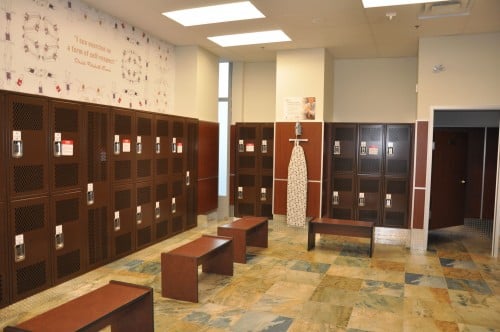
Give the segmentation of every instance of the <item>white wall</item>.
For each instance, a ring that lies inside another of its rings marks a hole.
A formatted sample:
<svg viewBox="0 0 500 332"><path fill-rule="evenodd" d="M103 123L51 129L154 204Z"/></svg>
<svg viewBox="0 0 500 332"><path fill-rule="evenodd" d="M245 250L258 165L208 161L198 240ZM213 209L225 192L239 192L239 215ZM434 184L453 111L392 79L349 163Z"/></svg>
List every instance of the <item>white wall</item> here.
<svg viewBox="0 0 500 332"><path fill-rule="evenodd" d="M474 109L480 107L496 106L500 105L500 33L488 34L453 36L429 38L421 38L419 47L418 83L419 87L418 100L418 120L429 120L431 107L458 107L464 109ZM432 67L441 63L446 69L439 73L432 73Z"/></svg>
<svg viewBox="0 0 500 332"><path fill-rule="evenodd" d="M417 100L416 92L417 74L417 58L381 58L379 59L371 59L335 60L334 71L334 96L333 119L330 118L324 121L345 122L379 122L392 123L397 122L412 123L416 120Z"/></svg>
<svg viewBox="0 0 500 332"><path fill-rule="evenodd" d="M258 63L245 63L244 68L245 73L243 83L243 107L244 113L243 118L244 122L274 122L275 116L276 84L276 62L260 62Z"/></svg>

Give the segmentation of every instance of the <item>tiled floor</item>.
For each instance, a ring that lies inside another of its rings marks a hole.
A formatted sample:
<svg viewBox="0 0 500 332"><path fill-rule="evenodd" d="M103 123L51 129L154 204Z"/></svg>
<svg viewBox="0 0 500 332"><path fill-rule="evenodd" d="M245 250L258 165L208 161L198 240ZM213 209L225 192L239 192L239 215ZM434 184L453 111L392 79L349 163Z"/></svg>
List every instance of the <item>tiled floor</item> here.
<svg viewBox="0 0 500 332"><path fill-rule="evenodd" d="M104 284L113 279L154 287L154 314L156 331L405 331L500 331L500 265L498 260L490 257L487 238L464 235L460 228L432 233L429 240L429 251L424 255L413 255L404 247L376 243L373 258L367 257L368 245L367 240L330 236L318 236L316 249L306 252L307 233L305 229L288 227L280 222L269 221L269 248L249 248L247 265L235 263L233 277L200 273L200 302L196 304L162 298L160 294L160 252L170 250L204 233L215 234L217 223L212 222L165 241L8 307L0 310L0 326L15 324Z"/></svg>

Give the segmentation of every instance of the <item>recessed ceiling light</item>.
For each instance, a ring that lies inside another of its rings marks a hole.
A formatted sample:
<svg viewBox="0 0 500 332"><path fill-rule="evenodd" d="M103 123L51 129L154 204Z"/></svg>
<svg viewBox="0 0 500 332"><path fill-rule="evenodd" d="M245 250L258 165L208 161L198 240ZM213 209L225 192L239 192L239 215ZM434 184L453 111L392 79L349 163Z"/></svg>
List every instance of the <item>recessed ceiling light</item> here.
<svg viewBox="0 0 500 332"><path fill-rule="evenodd" d="M445 0L362 0L364 8L381 7L389 6L404 5L412 4L425 3L435 2L442 1L447 1Z"/></svg>
<svg viewBox="0 0 500 332"><path fill-rule="evenodd" d="M239 2L216 5L166 12L161 14L185 26L191 26L216 23L252 19L261 18L266 17L249 1L242 1L244 2Z"/></svg>
<svg viewBox="0 0 500 332"><path fill-rule="evenodd" d="M269 43L290 41L291 39L281 30L272 30L270 31L266 31L246 33L226 35L208 37L208 39L219 45L223 47L237 46Z"/></svg>

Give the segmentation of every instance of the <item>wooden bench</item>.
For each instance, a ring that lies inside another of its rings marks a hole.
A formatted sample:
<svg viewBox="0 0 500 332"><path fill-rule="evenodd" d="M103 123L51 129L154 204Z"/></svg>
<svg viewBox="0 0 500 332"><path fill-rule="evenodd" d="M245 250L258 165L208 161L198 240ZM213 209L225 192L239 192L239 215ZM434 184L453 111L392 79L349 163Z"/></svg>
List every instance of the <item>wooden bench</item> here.
<svg viewBox="0 0 500 332"><path fill-rule="evenodd" d="M318 218L311 220L308 224L308 242L307 249L310 250L315 247L315 233L349 236L355 237L370 238L370 243L369 256L372 257L374 241L374 237L375 223L367 221L348 220L324 218Z"/></svg>
<svg viewBox="0 0 500 332"><path fill-rule="evenodd" d="M122 331L154 331L153 304L153 293L151 288L117 281L110 281L110 283L104 286L79 297L32 318L14 327L9 326L4 328L4 332L39 331L49 331L53 332L66 331L100 331L109 327L113 332Z"/></svg>
<svg viewBox="0 0 500 332"><path fill-rule="evenodd" d="M267 248L268 246L268 219L264 217L244 217L229 223L218 227L217 231L217 235L231 237L233 240L234 256L233 254L234 262L246 264L246 246L251 246Z"/></svg>
<svg viewBox="0 0 500 332"><path fill-rule="evenodd" d="M177 248L169 252L161 254L161 274L162 296L185 301L198 302L198 265L202 265L202 271L208 273L214 273L233 276L233 242L231 238L219 236L203 235L201 237Z"/></svg>

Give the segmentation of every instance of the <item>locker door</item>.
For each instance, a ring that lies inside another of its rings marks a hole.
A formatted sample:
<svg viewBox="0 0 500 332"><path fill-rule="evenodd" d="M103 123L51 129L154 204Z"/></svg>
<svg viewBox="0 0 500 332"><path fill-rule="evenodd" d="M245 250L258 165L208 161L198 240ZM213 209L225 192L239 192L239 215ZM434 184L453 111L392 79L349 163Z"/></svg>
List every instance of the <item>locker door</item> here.
<svg viewBox="0 0 500 332"><path fill-rule="evenodd" d="M5 100L4 95L0 92L0 123L2 124L0 127L0 173L3 174L0 178L0 203L6 202L6 184L5 180L6 178L5 174L7 174L6 160L5 155L6 157L6 148L5 150L6 141L5 137L6 133L6 129L5 104L4 105Z"/></svg>
<svg viewBox="0 0 500 332"><path fill-rule="evenodd" d="M258 149L257 153L259 154L260 162L260 169L259 184L257 190L257 195L256 200L259 202L257 215L272 218L273 216L272 210L273 178L273 156L274 134L274 124L262 124L260 130L258 140Z"/></svg>
<svg viewBox="0 0 500 332"><path fill-rule="evenodd" d="M380 200L382 188L382 182L380 177L372 176L358 176L357 191L357 219L365 221L374 221L378 226L380 222L380 207L381 203Z"/></svg>
<svg viewBox="0 0 500 332"><path fill-rule="evenodd" d="M83 160L81 155L82 139L82 123L80 108L80 104L58 101L54 101L49 103L49 117L51 133L49 141L51 146L50 157L50 188L52 192L60 192L64 190L81 190L82 184L82 170L81 163Z"/></svg>
<svg viewBox="0 0 500 332"><path fill-rule="evenodd" d="M112 229L111 241L112 253L112 258L118 258L129 254L135 250L136 238L136 206L134 205L135 199L135 189L133 184L128 184L114 187L112 194L112 211L113 215L111 219Z"/></svg>
<svg viewBox="0 0 500 332"><path fill-rule="evenodd" d="M51 235L49 243L53 248L52 252L54 256L53 260L53 270L54 284L58 284L70 279L81 274L85 271L85 256L87 249L85 245L86 233L86 219L83 215L83 193L79 191L53 195L51 198Z"/></svg>
<svg viewBox="0 0 500 332"><path fill-rule="evenodd" d="M383 141L384 125L380 124L363 125L359 125L358 132L359 137L358 140L358 174L380 175L383 171L382 167L383 163L384 147Z"/></svg>
<svg viewBox="0 0 500 332"><path fill-rule="evenodd" d="M235 180L235 216L240 217L244 215L256 215L261 211L257 211L257 196L260 192L259 184L261 180L256 177L259 171L261 161L257 159L256 146L258 144L260 149L260 143L257 143L258 138L257 125L250 123L240 123L236 125L236 163L235 167L236 171Z"/></svg>
<svg viewBox="0 0 500 332"><path fill-rule="evenodd" d="M171 152L171 161L172 163L170 176L171 190L171 202L172 224L172 230L173 234L180 233L186 229L187 216L186 215L187 209L186 204L185 177L185 173L187 162L187 154L185 145L187 142L187 131L184 118L172 117L171 120L172 129Z"/></svg>
<svg viewBox="0 0 500 332"><path fill-rule="evenodd" d="M153 166L154 158L155 138L153 135L153 116L154 115L142 112L136 112L136 125L137 131L135 152L136 154L136 181L152 181L153 177Z"/></svg>
<svg viewBox="0 0 500 332"><path fill-rule="evenodd" d="M155 173L155 180L163 180L168 179L169 171L169 158L172 149L171 144L169 133L169 117L164 115L160 115L156 114L155 117L155 165L154 169Z"/></svg>
<svg viewBox="0 0 500 332"><path fill-rule="evenodd" d="M407 176L410 174L411 162L411 153L412 147L411 143L412 139L412 126L408 124L388 124L386 130L386 144L385 173L386 175L397 176Z"/></svg>
<svg viewBox="0 0 500 332"><path fill-rule="evenodd" d="M8 188L11 199L16 199L22 197L47 194L49 189L48 180L48 150L47 146L48 136L48 107L46 99L13 94L7 95L7 133L9 149L9 179Z"/></svg>
<svg viewBox="0 0 500 332"><path fill-rule="evenodd" d="M136 219L135 217L136 223L137 234L136 238L137 240L136 247L137 249L145 247L151 244L154 238L154 212L153 189L152 182L142 182L136 184Z"/></svg>
<svg viewBox="0 0 500 332"><path fill-rule="evenodd" d="M9 245L14 249L8 259L12 274L12 301L14 302L32 295L51 286L51 273L50 246L53 242L49 241L49 204L48 197L34 198L12 201L9 210L9 224L10 222L8 241Z"/></svg>
<svg viewBox="0 0 500 332"><path fill-rule="evenodd" d="M170 205L172 218L172 235L180 233L186 229L186 199L184 179L182 178L173 179L170 183L172 188L171 199Z"/></svg>
<svg viewBox="0 0 500 332"><path fill-rule="evenodd" d="M356 170L356 156L357 128L356 124L336 124L333 126L332 141L332 148L333 154L332 158L333 170L334 173L344 173L353 174Z"/></svg>
<svg viewBox="0 0 500 332"><path fill-rule="evenodd" d="M332 199L331 204L332 217L338 219L344 219L351 220L355 218L354 209L354 203L356 199L355 195L356 185L353 175L345 174L333 174L332 186L333 190L331 195Z"/></svg>
<svg viewBox="0 0 500 332"><path fill-rule="evenodd" d="M7 263L7 258L11 257L11 253L7 245L7 233L6 226L7 228L5 205L3 202L0 202L0 250L4 253L0 255L0 308L4 307L11 303L10 298L10 292L11 284L9 271Z"/></svg>
<svg viewBox="0 0 500 332"><path fill-rule="evenodd" d="M171 228L171 201L169 198L169 184L167 179L163 180L159 180L155 182L155 204L154 209L155 229L154 233L157 241L165 239L169 237L172 231Z"/></svg>
<svg viewBox="0 0 500 332"><path fill-rule="evenodd" d="M236 179L235 207L235 216L242 217L240 216L248 215L252 216L257 214L255 203L255 197L257 196L256 185L256 174L245 174L242 172L238 172L235 177Z"/></svg>
<svg viewBox="0 0 500 332"><path fill-rule="evenodd" d="M134 112L130 110L126 110L112 109L112 116L111 130L112 134L113 154L111 169L112 179L112 183L117 184L127 183L136 179L136 134L134 116Z"/></svg>
<svg viewBox="0 0 500 332"><path fill-rule="evenodd" d="M383 199L383 211L384 209L382 225L389 227L406 227L408 223L409 199L409 187L408 178L385 177L385 181Z"/></svg>
<svg viewBox="0 0 500 332"><path fill-rule="evenodd" d="M86 178L83 190L85 193L87 226L87 243L88 247L87 260L87 267L91 269L104 264L108 262L110 258L111 232L111 210L109 204L111 199L110 194L110 179L109 162L111 147L111 135L109 132L109 109L104 107L90 106L86 106L86 142L85 157L86 163L85 167L86 174Z"/></svg>
<svg viewBox="0 0 500 332"><path fill-rule="evenodd" d="M187 122L187 144L186 149L187 159L186 168L184 173L186 192L186 230L197 226L197 168L198 158L197 160L198 153L197 149L198 143L198 121L190 118Z"/></svg>

